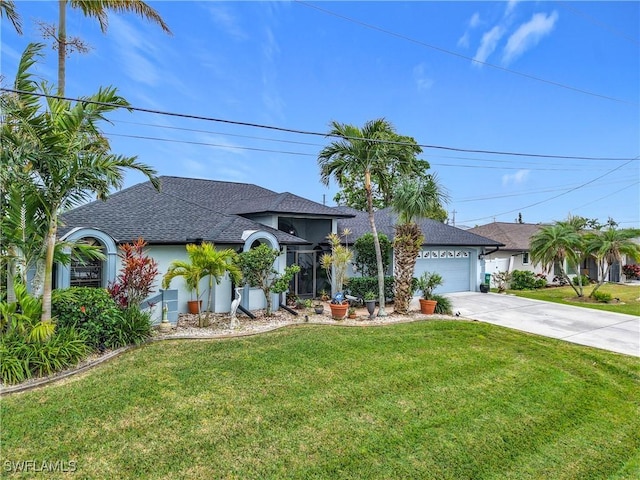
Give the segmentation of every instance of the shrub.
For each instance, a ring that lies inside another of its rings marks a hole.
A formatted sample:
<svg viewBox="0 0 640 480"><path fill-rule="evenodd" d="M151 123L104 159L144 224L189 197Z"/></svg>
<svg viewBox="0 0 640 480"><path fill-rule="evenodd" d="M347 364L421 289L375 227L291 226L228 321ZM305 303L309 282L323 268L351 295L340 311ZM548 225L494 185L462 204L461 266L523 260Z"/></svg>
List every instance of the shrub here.
<svg viewBox="0 0 640 480"><path fill-rule="evenodd" d="M374 244L374 238L372 233L366 233L356 240L353 246L355 254L354 259L354 263L357 270L363 277L377 277L377 263ZM386 235L382 234L378 234L379 241L382 255L383 271L387 271L390 264L392 244ZM387 298L386 293L384 298Z"/></svg>
<svg viewBox="0 0 640 480"><path fill-rule="evenodd" d="M622 267L622 271L627 278L630 279L640 279L640 264L627 264Z"/></svg>
<svg viewBox="0 0 640 480"><path fill-rule="evenodd" d="M95 349L101 350L127 345L121 341L122 335L120 331L123 326L123 315L113 299L105 289L101 289L85 287L73 287L66 289L52 291L52 314L57 317L58 324L63 327L72 326L85 333L88 345Z"/></svg>
<svg viewBox="0 0 640 480"><path fill-rule="evenodd" d="M376 297L377 299L378 285L378 281L377 277L351 277L346 285L345 292L350 295L360 298L364 298L367 292L371 291L376 293ZM385 300L388 302L393 301L394 297L393 287L394 285L394 276L387 276L385 279L385 285L384 289L385 293Z"/></svg>
<svg viewBox="0 0 640 480"><path fill-rule="evenodd" d="M593 299L601 303L607 303L611 301L613 297L610 293L609 293L597 291L592 294Z"/></svg>
<svg viewBox="0 0 640 480"><path fill-rule="evenodd" d="M511 289L516 290L523 290L544 288L547 284L546 278L542 275L537 275L530 271L514 270L511 275Z"/></svg>
<svg viewBox="0 0 640 480"><path fill-rule="evenodd" d="M152 330L151 313L147 311L142 311L137 307L132 306L122 312L123 322L117 332L117 342L112 346L131 345L139 345L152 335Z"/></svg>
<svg viewBox="0 0 640 480"><path fill-rule="evenodd" d="M3 382L9 384L19 383L35 376L46 376L77 364L81 360L89 354L90 349L86 343L85 335L71 327L58 328L46 341L29 341L22 335L15 331L3 335L0 339L0 372Z"/></svg>
<svg viewBox="0 0 640 480"><path fill-rule="evenodd" d="M436 294L432 294L431 299L437 302L434 313L438 314L447 315L452 315L452 305L451 300L447 297L440 295Z"/></svg>
<svg viewBox="0 0 640 480"><path fill-rule="evenodd" d="M577 286L580 278L581 278L581 285L584 286L589 285L591 281L589 277L586 275L582 274L581 276L576 275L572 280L572 283Z"/></svg>
<svg viewBox="0 0 640 480"><path fill-rule="evenodd" d="M119 255L122 263L122 267L114 283L110 284L108 288L109 292L116 302L121 308L125 308L133 306L138 307L149 295L152 289L153 284L158 274L157 262L146 254L144 247L148 244L140 237L134 244L123 244L120 248L121 251Z"/></svg>
<svg viewBox="0 0 640 480"><path fill-rule="evenodd" d="M505 292L508 287L509 282L511 279L511 273L504 271L499 271L501 272L496 272L492 274L492 279L497 286L499 293Z"/></svg>

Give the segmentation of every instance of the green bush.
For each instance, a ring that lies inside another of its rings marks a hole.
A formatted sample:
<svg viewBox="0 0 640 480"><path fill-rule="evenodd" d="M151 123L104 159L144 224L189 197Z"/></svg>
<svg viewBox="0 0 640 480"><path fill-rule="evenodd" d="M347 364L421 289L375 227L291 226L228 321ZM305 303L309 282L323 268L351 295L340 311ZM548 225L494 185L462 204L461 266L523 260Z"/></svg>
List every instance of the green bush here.
<svg viewBox="0 0 640 480"><path fill-rule="evenodd" d="M452 304L450 299L444 296L436 294L432 294L431 299L437 302L434 313L438 314L447 315L452 315Z"/></svg>
<svg viewBox="0 0 640 480"><path fill-rule="evenodd" d="M581 284L582 286L586 286L590 284L591 282L590 278L586 275L582 274L581 277ZM577 275L572 279L572 283L576 286L580 284L578 282L580 277Z"/></svg>
<svg viewBox="0 0 640 480"><path fill-rule="evenodd" d="M374 242L374 238L372 233L366 233L357 239L353 246L354 254L354 263L359 273L365 276L376 276L378 270ZM392 243L385 234L378 234L379 241L382 255L383 271L387 271L391 261Z"/></svg>
<svg viewBox="0 0 640 480"><path fill-rule="evenodd" d="M510 287L514 290L526 290L544 288L547 284L546 278L541 275L537 275L530 271L514 270L511 275Z"/></svg>
<svg viewBox="0 0 640 480"><path fill-rule="evenodd" d="M95 349L102 351L108 348L114 348L126 345L123 341L124 336L120 330L123 328L123 315L113 299L105 289L81 287L72 287L67 289L54 290L52 296L52 313L57 319L58 325L63 327L72 326L85 333L88 345Z"/></svg>
<svg viewBox="0 0 640 480"><path fill-rule="evenodd" d="M29 341L15 330L3 335L0 339L0 371L3 383L12 384L19 383L35 376L45 376L65 369L75 365L90 353L90 349L86 342L86 336L72 327L58 328L46 341Z"/></svg>
<svg viewBox="0 0 640 480"><path fill-rule="evenodd" d="M151 313L146 311L142 311L138 308L133 306L123 311L123 322L119 332L120 333L119 340L122 345L129 345L127 344L139 345L152 335Z"/></svg>
<svg viewBox="0 0 640 480"><path fill-rule="evenodd" d="M345 293L360 298L364 298L366 293L370 291L374 292L377 298L378 288L378 277L350 277L345 288ZM394 276L385 277L385 300L390 303L394 298Z"/></svg>
<svg viewBox="0 0 640 480"><path fill-rule="evenodd" d="M613 297L610 293L597 291L593 293L592 294L592 298L598 302L603 303L607 303L611 301Z"/></svg>

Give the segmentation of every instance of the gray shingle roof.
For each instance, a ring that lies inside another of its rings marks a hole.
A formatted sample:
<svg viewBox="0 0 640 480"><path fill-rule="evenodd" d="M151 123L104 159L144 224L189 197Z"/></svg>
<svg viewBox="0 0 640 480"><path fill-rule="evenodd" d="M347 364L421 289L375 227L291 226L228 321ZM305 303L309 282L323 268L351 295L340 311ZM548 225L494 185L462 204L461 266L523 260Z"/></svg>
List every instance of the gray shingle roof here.
<svg viewBox="0 0 640 480"><path fill-rule="evenodd" d="M111 195L106 201L95 201L65 213L62 217L63 224L59 230L60 237L75 227L90 227L104 231L120 242L130 242L142 236L149 244L178 244L200 239L217 243L243 243L241 237L244 230L264 230L274 234L281 244L309 244L305 240L231 213L239 204L255 195L270 198L276 198L281 195L258 186L238 183L171 177L160 177L161 191L156 191L149 182L138 184ZM317 204L319 215L326 215L327 207ZM300 204L314 203L306 200Z"/></svg>
<svg viewBox="0 0 640 480"><path fill-rule="evenodd" d="M502 250L528 251L530 247L530 238L539 231L542 225L537 224L498 222L494 222L487 224L472 228L467 231L490 238L502 243L506 246Z"/></svg>
<svg viewBox="0 0 640 480"><path fill-rule="evenodd" d="M501 242L430 219L421 219L418 223L425 237L424 245L479 246L489 246L493 247L502 246ZM371 231L367 213L359 211L346 207L334 207L342 213L348 213L355 214L354 218L343 219L338 221L338 231L340 232L345 228L349 228L352 233L351 238L357 238ZM394 227L397 222L397 215L390 207L375 212L375 220L378 233L384 233L389 239L393 239L395 232Z"/></svg>

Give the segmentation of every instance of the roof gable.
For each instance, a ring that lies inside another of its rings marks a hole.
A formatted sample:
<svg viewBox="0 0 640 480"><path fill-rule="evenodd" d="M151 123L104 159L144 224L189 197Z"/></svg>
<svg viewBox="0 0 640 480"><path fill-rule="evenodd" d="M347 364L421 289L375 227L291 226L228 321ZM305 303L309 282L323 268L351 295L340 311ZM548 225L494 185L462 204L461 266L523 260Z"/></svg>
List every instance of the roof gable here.
<svg viewBox="0 0 640 480"><path fill-rule="evenodd" d="M502 243L505 245L504 250L528 251L530 247L530 238L539 231L542 225L538 224L499 222L494 222L472 228L467 231L487 237Z"/></svg>

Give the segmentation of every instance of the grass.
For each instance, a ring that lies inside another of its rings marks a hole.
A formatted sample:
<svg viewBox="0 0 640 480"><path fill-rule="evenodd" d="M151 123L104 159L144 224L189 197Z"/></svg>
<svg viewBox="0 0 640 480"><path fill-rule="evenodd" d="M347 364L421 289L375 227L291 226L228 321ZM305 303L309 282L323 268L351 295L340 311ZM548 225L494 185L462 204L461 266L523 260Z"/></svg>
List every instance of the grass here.
<svg viewBox="0 0 640 480"><path fill-rule="evenodd" d="M534 290L509 290L508 293L523 297L540 300L595 309L626 314L636 315L640 315L640 286L606 283L597 291L601 292L610 293L614 299L619 298L621 302L603 303L598 303L588 298L595 285L590 285L584 288L584 298L580 299L577 297L574 291L570 286L545 288Z"/></svg>
<svg viewBox="0 0 640 480"><path fill-rule="evenodd" d="M174 341L150 344L123 355L78 378L2 399L2 451L4 475L7 463L27 460L75 462L77 470L64 478L175 479L226 478L249 479L381 479L404 478L437 479L565 479L638 478L640 474L640 422L639 407L640 367L637 359L475 322L434 321L373 328L297 326L258 336L228 340ZM16 474L16 478L34 478L32 473Z"/></svg>

